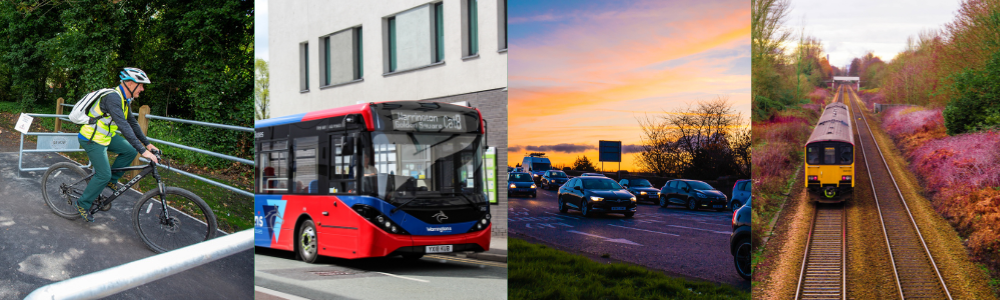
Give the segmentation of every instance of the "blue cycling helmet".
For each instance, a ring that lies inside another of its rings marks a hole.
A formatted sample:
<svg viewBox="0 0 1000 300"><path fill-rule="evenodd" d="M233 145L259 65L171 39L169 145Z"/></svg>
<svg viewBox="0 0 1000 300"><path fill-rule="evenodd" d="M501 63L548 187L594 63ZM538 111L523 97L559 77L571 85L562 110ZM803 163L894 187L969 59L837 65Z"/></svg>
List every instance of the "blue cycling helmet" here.
<svg viewBox="0 0 1000 300"><path fill-rule="evenodd" d="M121 71L119 76L122 81L130 80L139 83L146 84L150 84L151 82L145 72L137 68L127 67L122 71Z"/></svg>

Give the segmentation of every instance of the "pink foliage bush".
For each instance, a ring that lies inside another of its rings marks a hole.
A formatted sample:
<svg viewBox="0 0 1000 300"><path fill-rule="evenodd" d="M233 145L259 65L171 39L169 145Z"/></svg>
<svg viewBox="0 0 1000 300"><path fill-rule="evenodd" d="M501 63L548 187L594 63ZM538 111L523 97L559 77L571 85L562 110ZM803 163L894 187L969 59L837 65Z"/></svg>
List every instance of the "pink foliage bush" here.
<svg viewBox="0 0 1000 300"><path fill-rule="evenodd" d="M820 104L824 104L826 99L830 98L832 93L826 88L817 88L806 97L810 99L812 103Z"/></svg>
<svg viewBox="0 0 1000 300"><path fill-rule="evenodd" d="M883 126L889 134L895 138L899 138L903 135L911 135L921 131L929 131L938 128L943 128L944 122L941 109L923 109L916 107L909 108L907 107L895 107L884 111L882 114Z"/></svg>
<svg viewBox="0 0 1000 300"><path fill-rule="evenodd" d="M874 103L879 103L883 104L887 103L884 93L881 91L875 92L873 93L866 90L860 92L859 95L860 99L870 111L874 109Z"/></svg>
<svg viewBox="0 0 1000 300"><path fill-rule="evenodd" d="M980 132L978 133L966 134L933 140L916 149L907 155L908 159L912 161L912 168L923 177L927 190L931 192L938 192L955 185L975 187L1000 187L1000 142L1000 132ZM940 195L946 198L953 195Z"/></svg>

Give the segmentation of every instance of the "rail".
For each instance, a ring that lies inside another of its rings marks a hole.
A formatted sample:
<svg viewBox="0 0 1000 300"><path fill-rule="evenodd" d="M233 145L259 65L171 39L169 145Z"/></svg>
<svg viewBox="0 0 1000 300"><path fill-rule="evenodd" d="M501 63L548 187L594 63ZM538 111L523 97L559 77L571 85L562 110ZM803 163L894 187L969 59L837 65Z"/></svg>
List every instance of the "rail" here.
<svg viewBox="0 0 1000 300"><path fill-rule="evenodd" d="M142 106L137 113L132 113L137 119L144 133L146 134L149 120L157 120L173 122L244 132L254 132L253 128L206 122L167 117L150 114L148 106ZM147 135L147 140L189 151L254 166L255 162L251 160L177 143L154 138ZM175 168L163 168L184 176L249 197L253 197L253 193ZM82 152L84 149L58 149L24 150L24 135L23 133L19 158L19 171L40 171L48 168L23 168L21 164L23 153L42 152ZM61 130L61 121L68 121L68 115L62 115L63 107L75 107L75 104L65 104L63 98L58 98L56 108L56 114L28 114L33 117L56 117L56 128ZM43 135L70 136L75 137L77 133L30 133L29 135ZM136 162L140 161L138 156Z"/></svg>
<svg viewBox="0 0 1000 300"><path fill-rule="evenodd" d="M253 229L249 229L182 248L110 268L47 285L36 289L24 299L28 300L55 299L95 299L105 297L170 276L249 249L253 248Z"/></svg>

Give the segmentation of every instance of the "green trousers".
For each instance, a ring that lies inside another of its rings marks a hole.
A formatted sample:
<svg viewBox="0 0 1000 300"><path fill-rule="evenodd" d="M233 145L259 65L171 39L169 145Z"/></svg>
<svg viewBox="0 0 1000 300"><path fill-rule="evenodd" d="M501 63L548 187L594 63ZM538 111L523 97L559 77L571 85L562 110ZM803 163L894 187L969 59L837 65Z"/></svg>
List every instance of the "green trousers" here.
<svg viewBox="0 0 1000 300"><path fill-rule="evenodd" d="M80 139L80 145L84 148L89 158L95 173L78 201L77 205L88 210L109 182L115 182L123 176L125 172L111 172L111 168L123 168L129 166L137 155L137 151L132 146L125 138L120 135L114 135L108 146L104 146L90 140ZM109 162L108 151L119 154L112 165Z"/></svg>

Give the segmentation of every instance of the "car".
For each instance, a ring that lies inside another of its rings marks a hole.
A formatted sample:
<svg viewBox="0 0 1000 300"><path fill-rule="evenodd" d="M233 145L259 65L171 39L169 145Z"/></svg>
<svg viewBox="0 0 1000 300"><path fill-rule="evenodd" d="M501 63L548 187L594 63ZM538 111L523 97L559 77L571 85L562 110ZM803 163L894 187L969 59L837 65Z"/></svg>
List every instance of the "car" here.
<svg viewBox="0 0 1000 300"><path fill-rule="evenodd" d="M588 176L603 177L607 177L604 174L600 173L584 173L579 176Z"/></svg>
<svg viewBox="0 0 1000 300"><path fill-rule="evenodd" d="M650 182L646 179L629 178L623 179L618 183L625 188L637 198L637 201L645 200L655 204L658 200L659 189L654 188Z"/></svg>
<svg viewBox="0 0 1000 300"><path fill-rule="evenodd" d="M672 204L678 204L683 205L690 210L695 210L701 208L709 208L721 211L727 209L727 200L725 195L708 184L699 180L678 179L667 182L661 189L658 196L660 207L666 207Z"/></svg>
<svg viewBox="0 0 1000 300"><path fill-rule="evenodd" d="M739 275L745 280L750 280L752 275L751 264L751 252L752 248L751 233L751 211L752 207L750 198L748 198L747 203L734 212L732 222L733 231L731 235L730 242L731 253L734 257L734 265Z"/></svg>
<svg viewBox="0 0 1000 300"><path fill-rule="evenodd" d="M517 195L521 194L525 195L529 195L533 198L537 196L536 191L537 187L532 179L532 175L525 172L513 172L508 174L508 181L509 185L508 190L508 199L513 195Z"/></svg>
<svg viewBox="0 0 1000 300"><path fill-rule="evenodd" d="M732 198L729 202L729 208L734 212L738 209L744 204L748 202L751 195L752 184L752 180L746 179L737 180L733 187Z"/></svg>
<svg viewBox="0 0 1000 300"><path fill-rule="evenodd" d="M566 213L570 208L580 210L584 217L590 217L595 213L601 212L608 213L621 213L627 218L633 217L636 211L636 198L612 179L608 178L596 177L580 177L572 178L560 188L557 197L558 201L557 206L560 213Z"/></svg>
<svg viewBox="0 0 1000 300"><path fill-rule="evenodd" d="M542 188L547 190L554 189L553 187L557 188L569 180L569 178L566 173L556 170L550 170L545 172L541 179L541 184Z"/></svg>

